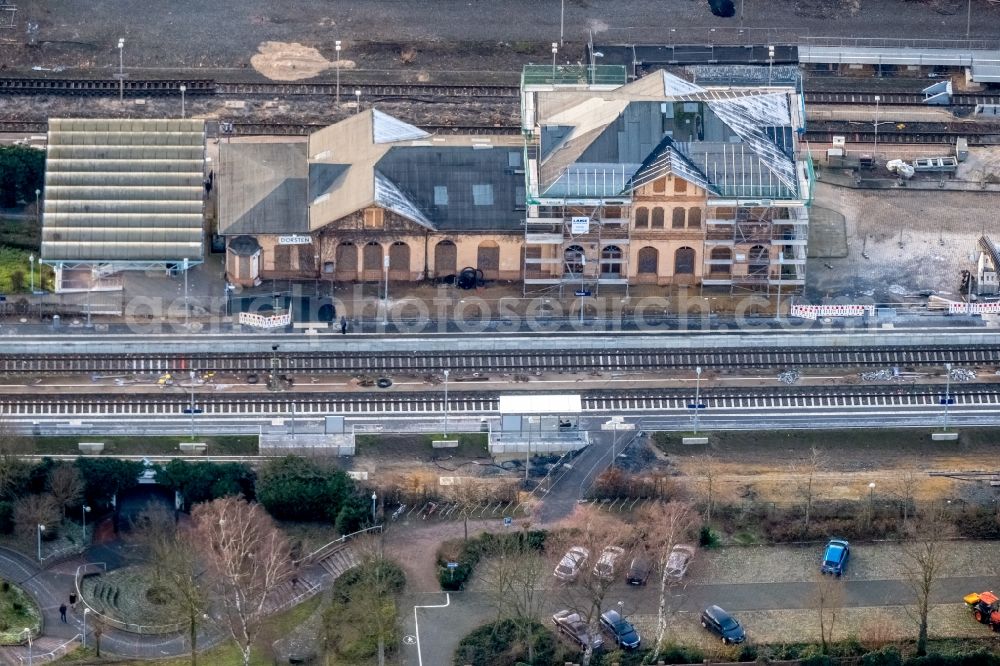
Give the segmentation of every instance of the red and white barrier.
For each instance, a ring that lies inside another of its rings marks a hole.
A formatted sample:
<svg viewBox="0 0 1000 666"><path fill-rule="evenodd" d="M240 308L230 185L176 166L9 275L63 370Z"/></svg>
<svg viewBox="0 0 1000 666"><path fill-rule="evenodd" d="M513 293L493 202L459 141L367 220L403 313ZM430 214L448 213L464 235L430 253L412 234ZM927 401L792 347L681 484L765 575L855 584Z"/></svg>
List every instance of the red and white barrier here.
<svg viewBox="0 0 1000 666"><path fill-rule="evenodd" d="M291 324L291 314L289 313L265 317L261 315L253 313L241 312L238 318L240 324L262 329L280 328Z"/></svg>
<svg viewBox="0 0 1000 666"><path fill-rule="evenodd" d="M792 305L790 311L790 316L811 320L815 320L821 317L858 317L866 314L874 314L874 305L857 305L853 304L845 305L832 305Z"/></svg>

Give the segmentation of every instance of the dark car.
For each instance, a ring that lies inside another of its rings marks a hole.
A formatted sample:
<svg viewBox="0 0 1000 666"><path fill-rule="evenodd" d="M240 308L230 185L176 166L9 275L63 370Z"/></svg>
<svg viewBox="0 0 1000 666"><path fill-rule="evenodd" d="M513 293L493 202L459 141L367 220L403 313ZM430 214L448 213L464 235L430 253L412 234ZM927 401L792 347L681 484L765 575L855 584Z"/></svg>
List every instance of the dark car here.
<svg viewBox="0 0 1000 666"><path fill-rule="evenodd" d="M844 540L834 539L829 541L824 552L823 560L820 569L823 574L831 574L839 576L845 572L850 553L849 543Z"/></svg>
<svg viewBox="0 0 1000 666"><path fill-rule="evenodd" d="M635 649L639 647L641 640L639 635L632 624L625 619L616 610L609 610L602 614L600 618L601 625L614 639L617 644L626 649Z"/></svg>
<svg viewBox="0 0 1000 666"><path fill-rule="evenodd" d="M650 559L646 556L640 555L633 559L627 575L627 583L631 585L644 585L648 579L652 569L652 564Z"/></svg>
<svg viewBox="0 0 1000 666"><path fill-rule="evenodd" d="M587 623L583 620L579 614L568 610L562 610L555 613L552 617L554 623L559 631L568 637L582 649L586 649L588 643L595 650L603 646L603 638L598 634L591 636Z"/></svg>
<svg viewBox="0 0 1000 666"><path fill-rule="evenodd" d="M746 638L744 629L734 617L718 606L714 605L705 609L701 615L701 623L704 628L721 637L723 644L735 644L742 643Z"/></svg>

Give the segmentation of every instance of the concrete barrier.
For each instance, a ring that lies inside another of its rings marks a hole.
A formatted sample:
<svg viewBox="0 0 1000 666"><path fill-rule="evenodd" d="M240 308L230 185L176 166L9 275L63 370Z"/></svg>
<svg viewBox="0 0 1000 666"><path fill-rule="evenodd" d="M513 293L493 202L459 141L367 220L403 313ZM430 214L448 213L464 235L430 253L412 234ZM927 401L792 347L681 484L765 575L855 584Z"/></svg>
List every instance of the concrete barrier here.
<svg viewBox="0 0 1000 666"><path fill-rule="evenodd" d="M441 448L457 448L459 444L459 440L432 440L432 448L436 449Z"/></svg>
<svg viewBox="0 0 1000 666"><path fill-rule="evenodd" d="M704 437L682 437L682 444L687 445L708 445L708 436Z"/></svg>
<svg viewBox="0 0 1000 666"><path fill-rule="evenodd" d="M931 437L932 441L957 441L958 439L959 433L955 432L942 432L938 433L932 433Z"/></svg>
<svg viewBox="0 0 1000 666"><path fill-rule="evenodd" d="M104 443L94 442L82 442L78 443L79 452L86 454L99 454L103 452L105 445Z"/></svg>
<svg viewBox="0 0 1000 666"><path fill-rule="evenodd" d="M205 454L207 449L207 444L200 442L181 442L179 445L180 451L184 453Z"/></svg>

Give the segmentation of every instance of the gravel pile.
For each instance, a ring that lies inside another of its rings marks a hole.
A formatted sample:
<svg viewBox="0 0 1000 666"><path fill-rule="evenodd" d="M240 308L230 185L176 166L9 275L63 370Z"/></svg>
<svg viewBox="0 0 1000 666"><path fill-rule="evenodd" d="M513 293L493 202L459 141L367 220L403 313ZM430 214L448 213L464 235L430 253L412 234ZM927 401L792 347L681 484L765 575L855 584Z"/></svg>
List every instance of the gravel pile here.
<svg viewBox="0 0 1000 666"><path fill-rule="evenodd" d="M890 381L896 377L895 373L890 369L878 369L880 370L866 371L859 373L860 378L864 381Z"/></svg>
<svg viewBox="0 0 1000 666"><path fill-rule="evenodd" d="M789 385L794 384L801 378L801 373L796 369L790 369L780 373L778 376L778 380L784 384Z"/></svg>
<svg viewBox="0 0 1000 666"><path fill-rule="evenodd" d="M974 381L976 378L976 374L974 371L963 368L952 368L951 373L951 381Z"/></svg>

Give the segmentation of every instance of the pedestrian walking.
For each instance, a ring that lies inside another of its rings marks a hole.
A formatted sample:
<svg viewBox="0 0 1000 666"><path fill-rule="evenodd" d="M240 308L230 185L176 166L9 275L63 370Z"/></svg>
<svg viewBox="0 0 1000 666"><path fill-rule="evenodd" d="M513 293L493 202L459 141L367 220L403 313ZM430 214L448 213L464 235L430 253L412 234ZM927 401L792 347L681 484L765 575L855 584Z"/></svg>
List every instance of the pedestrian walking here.
<svg viewBox="0 0 1000 666"><path fill-rule="evenodd" d="M71 592L69 595L69 602L71 607L75 610L77 601L77 596L75 592Z"/></svg>
<svg viewBox="0 0 1000 666"><path fill-rule="evenodd" d="M63 623L67 623L67 607L65 604L61 604L59 610L60 614L60 618Z"/></svg>
<svg viewBox="0 0 1000 666"><path fill-rule="evenodd" d="M348 326L348 321L347 323L346 317L342 316L340 320L341 334L346 334Z"/></svg>

